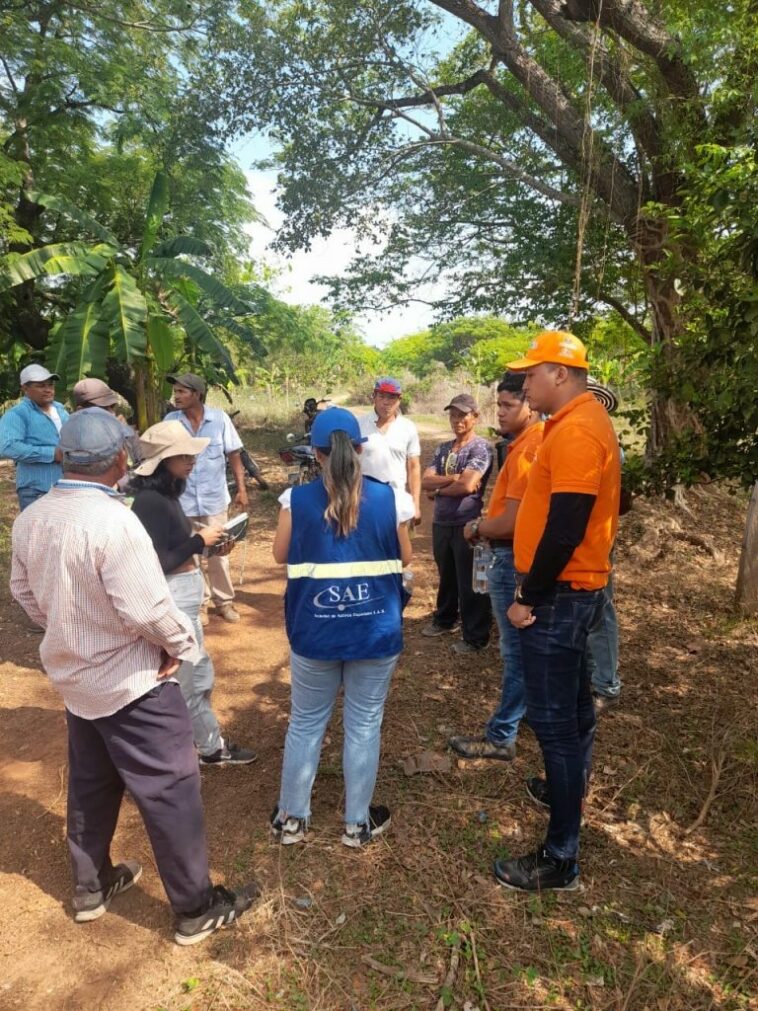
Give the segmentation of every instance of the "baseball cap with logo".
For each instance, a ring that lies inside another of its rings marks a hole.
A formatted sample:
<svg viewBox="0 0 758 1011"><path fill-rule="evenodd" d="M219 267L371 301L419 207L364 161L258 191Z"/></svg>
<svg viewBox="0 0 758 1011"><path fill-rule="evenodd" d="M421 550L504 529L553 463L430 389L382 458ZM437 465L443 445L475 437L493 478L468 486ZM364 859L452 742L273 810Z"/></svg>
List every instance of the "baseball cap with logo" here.
<svg viewBox="0 0 758 1011"><path fill-rule="evenodd" d="M401 396L402 390L399 380L391 377L381 377L376 380L374 387L374 393L381 392Z"/></svg>
<svg viewBox="0 0 758 1011"><path fill-rule="evenodd" d="M90 406L107 407L116 405L119 401L118 395L100 379L92 378L86 378L75 384L72 390L72 396L76 406L86 405Z"/></svg>
<svg viewBox="0 0 758 1011"><path fill-rule="evenodd" d="M478 413L479 409L478 405L474 397L469 394L458 394L451 401L444 409L446 411L454 408L466 414L471 412Z"/></svg>
<svg viewBox="0 0 758 1011"><path fill-rule="evenodd" d="M38 364L31 364L22 369L19 377L20 385L25 385L31 382L43 382L49 380L59 380L59 375L51 372L43 366Z"/></svg>
<svg viewBox="0 0 758 1011"><path fill-rule="evenodd" d="M74 413L62 424L59 443L63 456L64 462L74 464L91 464L104 462L112 458L123 446L130 432L115 416L100 407L88 407Z"/></svg>
<svg viewBox="0 0 758 1011"><path fill-rule="evenodd" d="M508 363L506 367L511 370L524 370L543 363L561 364L569 367L589 369L585 345L574 335L566 331L544 331L537 335L532 341L524 357Z"/></svg>
<svg viewBox="0 0 758 1011"><path fill-rule="evenodd" d="M330 438L333 432L338 431L344 432L353 444L366 443L367 437L362 436L357 419L350 411L337 407L331 407L319 413L313 423L311 430L311 445L323 451L328 451L330 447Z"/></svg>
<svg viewBox="0 0 758 1011"><path fill-rule="evenodd" d="M206 395L207 387L206 381L198 375L188 373L175 376L171 375L166 377L166 381L172 385L178 384L196 392L202 395Z"/></svg>

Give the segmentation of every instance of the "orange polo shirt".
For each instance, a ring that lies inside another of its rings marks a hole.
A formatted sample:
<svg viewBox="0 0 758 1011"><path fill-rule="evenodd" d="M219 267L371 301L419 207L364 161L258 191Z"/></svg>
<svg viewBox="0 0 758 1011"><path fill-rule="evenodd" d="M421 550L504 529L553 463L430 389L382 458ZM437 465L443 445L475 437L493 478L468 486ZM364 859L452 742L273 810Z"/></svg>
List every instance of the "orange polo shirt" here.
<svg viewBox="0 0 758 1011"><path fill-rule="evenodd" d="M617 437L605 408L588 392L572 400L546 422L543 440L529 474L527 486L517 516L514 537L514 559L516 571L528 573L546 525L552 493L576 492L596 496L583 541L576 549L558 579L570 582L574 589L599 589L606 585L611 568L609 556L617 531L620 490L620 452Z"/></svg>
<svg viewBox="0 0 758 1011"><path fill-rule="evenodd" d="M537 422L524 430L509 444L505 460L498 474L486 514L490 518L500 515L505 510L506 498L522 500L526 488L529 471L536 458L538 450L543 438L544 422Z"/></svg>

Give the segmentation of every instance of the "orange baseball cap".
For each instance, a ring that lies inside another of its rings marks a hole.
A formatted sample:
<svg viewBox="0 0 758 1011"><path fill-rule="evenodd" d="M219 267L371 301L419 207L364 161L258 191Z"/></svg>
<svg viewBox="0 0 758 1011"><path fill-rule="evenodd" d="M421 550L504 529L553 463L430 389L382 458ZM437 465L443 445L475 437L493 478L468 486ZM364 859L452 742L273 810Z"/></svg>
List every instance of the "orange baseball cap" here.
<svg viewBox="0 0 758 1011"><path fill-rule="evenodd" d="M507 364L506 368L512 370L524 370L542 363L549 363L560 364L570 367L588 369L589 365L585 346L577 337L566 331L542 331L532 341L524 357Z"/></svg>

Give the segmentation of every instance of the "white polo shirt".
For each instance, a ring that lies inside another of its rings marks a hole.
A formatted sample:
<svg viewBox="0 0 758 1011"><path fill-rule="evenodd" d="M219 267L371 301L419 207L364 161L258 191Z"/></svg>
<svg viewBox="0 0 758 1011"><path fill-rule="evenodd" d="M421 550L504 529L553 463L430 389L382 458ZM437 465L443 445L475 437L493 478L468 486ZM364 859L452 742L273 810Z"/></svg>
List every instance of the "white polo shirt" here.
<svg viewBox="0 0 758 1011"><path fill-rule="evenodd" d="M358 418L361 434L369 439L363 446L361 457L361 465L363 473L376 479L390 484L396 489L405 490L407 486L407 459L421 456L419 436L415 424L406 417L398 414L389 426L382 432L377 426L377 414L373 412Z"/></svg>

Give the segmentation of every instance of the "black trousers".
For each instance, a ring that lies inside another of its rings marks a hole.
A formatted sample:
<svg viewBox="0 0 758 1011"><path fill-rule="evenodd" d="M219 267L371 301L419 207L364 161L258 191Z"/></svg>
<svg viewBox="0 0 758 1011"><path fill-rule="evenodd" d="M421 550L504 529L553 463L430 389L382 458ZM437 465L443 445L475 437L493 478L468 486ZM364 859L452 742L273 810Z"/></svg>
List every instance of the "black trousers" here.
<svg viewBox="0 0 758 1011"><path fill-rule="evenodd" d="M179 915L197 910L210 900L212 889L209 873L197 753L194 747L191 721L177 682L159 684L151 692L108 717L88 721L67 711L69 758L67 833L76 893L97 892L107 885L112 866L110 848L124 792L127 788L138 807L150 839L158 871L174 912Z"/></svg>
<svg viewBox="0 0 758 1011"><path fill-rule="evenodd" d="M473 549L463 537L463 527L433 524L433 553L439 574L439 583L436 608L433 619L435 624L447 628L451 627L460 615L464 640L474 646L483 648L489 641L491 625L491 608L489 595L474 593L472 587Z"/></svg>

